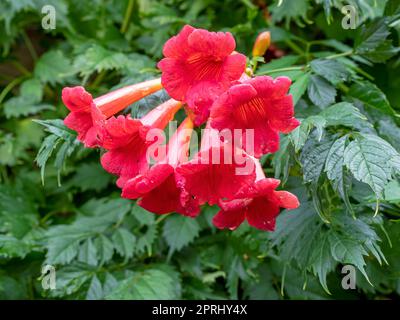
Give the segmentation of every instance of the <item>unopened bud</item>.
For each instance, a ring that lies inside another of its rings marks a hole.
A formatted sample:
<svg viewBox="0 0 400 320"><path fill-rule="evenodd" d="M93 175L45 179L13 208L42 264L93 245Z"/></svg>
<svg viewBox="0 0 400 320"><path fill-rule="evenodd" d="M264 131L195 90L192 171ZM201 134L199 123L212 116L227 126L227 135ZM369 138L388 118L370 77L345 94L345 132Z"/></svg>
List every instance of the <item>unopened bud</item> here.
<svg viewBox="0 0 400 320"><path fill-rule="evenodd" d="M253 48L252 53L254 57L263 56L267 50L270 44L271 38L269 30L264 32L260 33L256 39Z"/></svg>

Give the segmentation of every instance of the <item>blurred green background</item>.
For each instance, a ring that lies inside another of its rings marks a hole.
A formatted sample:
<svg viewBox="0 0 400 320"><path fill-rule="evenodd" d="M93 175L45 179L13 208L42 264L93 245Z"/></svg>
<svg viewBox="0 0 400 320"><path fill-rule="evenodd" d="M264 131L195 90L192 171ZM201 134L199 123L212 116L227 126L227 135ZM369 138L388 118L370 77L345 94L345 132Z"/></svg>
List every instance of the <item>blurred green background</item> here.
<svg viewBox="0 0 400 320"><path fill-rule="evenodd" d="M395 181L389 190L394 195L381 208L386 216L372 221L375 199L364 185L356 188L360 194L352 196L352 202L357 203L358 213L370 218L354 221L344 214L343 203L337 195L330 203L338 213L332 220L334 230L341 234L363 234L353 244L350 256L329 257L309 258L319 240L303 236L315 226L322 233L332 228L323 224L312 207L302 206L301 219L290 226L282 223L290 232L274 236L243 226L234 232L215 230L210 221L217 208L205 207L201 216L195 220L176 215L158 216L146 212L134 203L120 198L114 177L104 172L99 163L99 151L83 148L75 139L75 135L63 126L61 120L51 121L46 119L63 119L68 112L60 100L63 86L83 85L95 97L116 88L160 76L155 64L162 56L163 43L187 24L215 31L231 31L237 42L237 50L249 56L257 33L271 30L273 44L264 57L267 62L287 55L292 56L267 67L261 66L259 73L269 74L272 69L290 68L295 64L342 52L353 46L359 30L345 30L339 26L344 15L339 11L345 1L299 0L270 1L262 0L171 0L163 1L141 0L0 0L0 299L40 299L44 298L79 299L238 299L338 299L397 298L400 291L400 252L396 245L400 240L398 223L391 223L399 217L399 183ZM375 97L375 102L381 98L397 112L400 108L400 61L396 50L382 63L361 64L357 72L358 59L342 61L357 81L368 74L387 98ZM297 147L288 147L289 140L282 140L283 153L264 159L268 174L287 180L284 188L293 191L306 204L311 199L302 176ZM400 145L400 131L396 120L367 110L365 114L381 136L398 149ZM386 1L350 1L359 11L361 23L385 16ZM365 266L373 287L358 270L357 290L342 290L341 285L341 264L353 263L363 271ZM161 92L131 106L130 112L138 117L167 97ZM56 265L57 289L43 290L41 267L46 264ZM299 117L304 118L319 112L312 97L301 99L296 108ZM42 26L43 18L48 19L48 11L41 12L45 5L52 5L56 13L55 28L45 30ZM282 74L297 80L305 73L291 70L274 72L274 76ZM380 249L384 252L391 266L380 267ZM305 84L299 83L295 90L299 98L305 95ZM391 30L394 45L398 48L398 26ZM291 239L293 248L282 245L291 233L300 237ZM398 2L390 1L395 15ZM385 234L390 234L391 242L387 241Z"/></svg>

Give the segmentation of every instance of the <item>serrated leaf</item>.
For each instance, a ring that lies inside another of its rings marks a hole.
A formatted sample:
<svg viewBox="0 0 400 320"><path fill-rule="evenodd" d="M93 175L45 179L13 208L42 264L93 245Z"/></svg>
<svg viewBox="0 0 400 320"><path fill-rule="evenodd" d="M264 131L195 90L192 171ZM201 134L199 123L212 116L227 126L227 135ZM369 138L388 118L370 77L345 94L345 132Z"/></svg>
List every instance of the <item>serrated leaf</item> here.
<svg viewBox="0 0 400 320"><path fill-rule="evenodd" d="M257 74L262 74L272 70L288 67L293 65L298 61L300 57L295 55L286 55L278 59L274 59L267 63L259 67L257 71Z"/></svg>
<svg viewBox="0 0 400 320"><path fill-rule="evenodd" d="M156 225L153 225L149 226L144 234L138 238L137 245L137 252L139 253L143 253L146 249L150 257L151 253L152 245L156 239L158 232L157 227Z"/></svg>
<svg viewBox="0 0 400 320"><path fill-rule="evenodd" d="M370 60L374 62L383 62L390 58L399 52L399 48L395 48L392 44L392 40L387 40L387 38L390 34L386 18L375 19L370 25L364 26L360 35L356 42L355 52Z"/></svg>
<svg viewBox="0 0 400 320"><path fill-rule="evenodd" d="M73 70L70 59L66 57L62 51L58 50L50 50L43 54L36 63L34 73L35 77L39 79L43 82L53 84L59 83L63 83L70 77L75 73Z"/></svg>
<svg viewBox="0 0 400 320"><path fill-rule="evenodd" d="M293 99L293 103L295 106L305 92L309 83L310 77L310 73L306 73L302 75L291 85L289 92L292 95Z"/></svg>
<svg viewBox="0 0 400 320"><path fill-rule="evenodd" d="M90 190L100 191L107 187L111 180L112 176L107 173L101 166L100 164L96 163L84 163L76 169L76 173L71 180L70 183L78 187L81 191L85 191ZM64 163L61 160L60 163Z"/></svg>
<svg viewBox="0 0 400 320"><path fill-rule="evenodd" d="M95 242L96 250L98 254L99 264L102 265L107 262L110 261L113 255L114 251L114 246L112 242L105 236L102 234L95 238Z"/></svg>
<svg viewBox="0 0 400 320"><path fill-rule="evenodd" d="M87 240L105 232L109 228L123 217L126 212L130 210L129 206L125 209L120 205L126 201L123 199L103 201L92 202L82 207L81 211L86 211L91 206L96 210L96 214L92 216L81 216L69 225L57 225L50 228L47 232L46 238L47 240L46 247L48 251L46 257L46 261L50 264L67 264L76 258L79 253L80 248L80 244ZM119 239L124 236L117 231L114 235L121 251L130 247L125 245L125 239Z"/></svg>
<svg viewBox="0 0 400 320"><path fill-rule="evenodd" d="M311 182L314 184L316 184L323 171L327 157L334 141L327 139L320 142L314 141L313 139L309 139L305 145L302 151L300 159L302 165L304 181L307 182Z"/></svg>
<svg viewBox="0 0 400 320"><path fill-rule="evenodd" d="M86 264L95 266L97 263L97 250L93 243L92 239L90 238L86 240L85 240L81 246L80 247L78 257L78 261L80 261L86 263Z"/></svg>
<svg viewBox="0 0 400 320"><path fill-rule="evenodd" d="M165 272L157 269L148 269L144 271L135 273L134 275L124 280L118 284L106 298L110 300L163 300L176 299L178 298L175 293L174 286L175 279Z"/></svg>
<svg viewBox="0 0 400 320"><path fill-rule="evenodd" d="M336 90L330 83L320 76L316 75L312 75L309 82L307 89L308 95L310 99L315 105L319 107L324 108L334 103L336 95Z"/></svg>
<svg viewBox="0 0 400 320"><path fill-rule="evenodd" d="M393 116L394 112L389 103L384 93L374 84L368 81L364 81L362 82L357 82L351 86L350 90L348 93L348 95L359 100L368 107L379 110L384 113Z"/></svg>
<svg viewBox="0 0 400 320"><path fill-rule="evenodd" d="M168 217L166 221L163 228L163 235L167 242L169 246L170 254L175 251L178 251L195 239L198 235L200 228L196 220L177 214Z"/></svg>
<svg viewBox="0 0 400 320"><path fill-rule="evenodd" d="M99 300L103 298L103 291L102 286L100 280L96 277L98 276L94 275L90 283L88 291L86 297L87 300Z"/></svg>
<svg viewBox="0 0 400 320"><path fill-rule="evenodd" d="M350 238L343 237L338 233L331 233L329 236L329 240L331 245L331 249L332 257L337 261L343 263L351 264L357 267L367 280L368 276L365 271L365 264L364 256L367 256L368 254L365 249L360 246L356 241Z"/></svg>
<svg viewBox="0 0 400 320"><path fill-rule="evenodd" d="M396 156L397 152L384 140L376 136L364 134L363 136L358 136L346 147L344 155L344 163L354 176L358 180L368 184L378 198L382 198L384 187L391 178L391 176L393 169L392 158Z"/></svg>
<svg viewBox="0 0 400 320"><path fill-rule="evenodd" d="M127 260L133 256L135 250L136 238L132 233L127 230L123 228L118 228L115 232L112 237L113 244L117 252L123 257Z"/></svg>
<svg viewBox="0 0 400 320"><path fill-rule="evenodd" d="M94 72L99 72L107 70L119 70L126 67L130 62L128 56L121 52L112 51L105 48L98 44L94 44L86 49L82 55L77 56L74 62L74 66L75 70L79 70L81 76L87 77Z"/></svg>
<svg viewBox="0 0 400 320"><path fill-rule="evenodd" d="M323 134L323 130L326 124L326 120L322 117L318 115L314 116L311 116L301 121L301 125L291 132L289 136L291 141L295 148L295 151L298 152L303 146L307 140L309 134L313 128L317 128L316 129L317 140L321 140Z"/></svg>
<svg viewBox="0 0 400 320"><path fill-rule="evenodd" d="M329 107L322 111L320 115L326 120L328 126L335 126L340 125L357 128L357 124L361 121L364 121L368 119L364 115L360 113L359 109L352 104L347 102L340 102Z"/></svg>
<svg viewBox="0 0 400 320"><path fill-rule="evenodd" d="M332 186L339 194L343 200L347 208L353 216L354 212L349 200L347 192L346 181L344 170L344 153L347 140L348 136L346 135L336 140L332 145L329 151L326 159L324 171L326 172L328 178L331 182Z"/></svg>
<svg viewBox="0 0 400 320"><path fill-rule="evenodd" d="M327 274L335 268L336 264L332 257L331 250L331 245L329 241L329 233L320 233L315 240L315 246L312 251L309 263L315 275L317 275L320 282L322 286L327 293L330 293L327 283Z"/></svg>
<svg viewBox="0 0 400 320"><path fill-rule="evenodd" d="M338 61L334 60L322 59L317 59L310 62L311 69L317 74L324 78L330 82L335 85L348 80L350 73L343 64Z"/></svg>

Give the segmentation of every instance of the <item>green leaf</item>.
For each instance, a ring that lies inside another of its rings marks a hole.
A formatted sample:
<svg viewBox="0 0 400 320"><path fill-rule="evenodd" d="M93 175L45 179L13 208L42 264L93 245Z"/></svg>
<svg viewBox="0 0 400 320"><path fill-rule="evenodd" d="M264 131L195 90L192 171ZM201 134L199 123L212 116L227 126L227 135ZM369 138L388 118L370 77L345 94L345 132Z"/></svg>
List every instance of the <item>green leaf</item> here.
<svg viewBox="0 0 400 320"><path fill-rule="evenodd" d="M344 154L344 163L354 176L358 180L368 184L378 198L383 198L383 191L386 184L391 178L393 170L395 170L394 159L400 155L384 140L376 136L368 134L364 134L356 137L346 148Z"/></svg>
<svg viewBox="0 0 400 320"><path fill-rule="evenodd" d="M326 159L324 171L326 172L328 178L331 182L333 188L338 192L345 204L350 213L354 216L354 212L348 197L347 189L347 185L345 173L344 168L344 154L346 143L348 139L347 134L334 142L331 147L329 151Z"/></svg>
<svg viewBox="0 0 400 320"><path fill-rule="evenodd" d="M384 197L386 201L397 203L400 202L400 183L397 181L393 180L386 185L384 192Z"/></svg>
<svg viewBox="0 0 400 320"><path fill-rule="evenodd" d="M298 61L300 57L296 55L286 55L278 59L274 59L267 63L259 67L257 71L257 74L262 74L269 71L277 69L289 67L293 65Z"/></svg>
<svg viewBox="0 0 400 320"><path fill-rule="evenodd" d="M360 121L364 121L368 119L352 104L347 102L340 102L329 107L323 110L320 114L326 121L328 126L334 126L341 125L356 128Z"/></svg>
<svg viewBox="0 0 400 320"><path fill-rule="evenodd" d="M291 86L289 92L292 95L293 99L293 103L295 106L305 92L309 83L310 78L310 74L309 73L305 73L299 77Z"/></svg>
<svg viewBox="0 0 400 320"><path fill-rule="evenodd" d="M147 228L147 229L143 235L138 238L136 249L138 253L143 253L146 249L147 251L149 256L151 255L152 245L155 241L158 234L158 230L156 225L152 225Z"/></svg>
<svg viewBox="0 0 400 320"><path fill-rule="evenodd" d="M387 37L391 34L387 25L387 18L381 18L377 19L367 26L364 26L360 35L356 42L355 52L372 61L377 63L384 62L399 52L400 48L395 48L392 44L392 40L387 40Z"/></svg>
<svg viewBox="0 0 400 320"><path fill-rule="evenodd" d="M123 257L127 260L133 256L135 249L136 237L131 233L127 230L123 228L118 228L114 233L112 237L113 244L117 252Z"/></svg>
<svg viewBox="0 0 400 320"><path fill-rule="evenodd" d="M311 69L317 74L324 78L330 82L334 85L336 85L349 79L350 73L343 64L336 60L321 59L317 59L310 62Z"/></svg>
<svg viewBox="0 0 400 320"><path fill-rule="evenodd" d="M11 118L13 117L17 118L23 116L33 115L45 110L54 110L54 106L47 104L35 104L31 99L24 96L19 96L8 99L4 104L4 112L7 118Z"/></svg>
<svg viewBox="0 0 400 320"><path fill-rule="evenodd" d="M270 9L272 14L272 18L274 22L279 22L285 19L286 26L288 27L291 20L293 20L301 26L305 26L299 18L306 20L307 11L309 7L308 4L308 0L287 0L279 2L275 2Z"/></svg>
<svg viewBox="0 0 400 320"><path fill-rule="evenodd" d="M95 274L92 278L86 297L87 300L99 300L103 298L103 291L102 286L100 281Z"/></svg>
<svg viewBox="0 0 400 320"><path fill-rule="evenodd" d="M102 265L107 262L110 261L113 255L114 251L114 246L112 242L105 236L102 234L95 238L95 244L96 250L98 254L99 264Z"/></svg>
<svg viewBox="0 0 400 320"><path fill-rule="evenodd" d="M78 256L78 261L80 261L86 263L86 264L95 266L97 263L97 250L93 243L93 242L90 238L83 242L83 243L80 247L80 248Z"/></svg>
<svg viewBox="0 0 400 320"><path fill-rule="evenodd" d="M350 90L348 93L348 95L362 102L367 107L376 109L384 113L384 114L393 115L394 112L389 103L384 93L374 84L368 81L364 81L362 82L357 82L351 86Z"/></svg>
<svg viewBox="0 0 400 320"><path fill-rule="evenodd" d="M312 75L309 83L307 89L308 95L311 101L317 106L323 108L327 107L335 102L336 93L336 89L323 78L317 75Z"/></svg>
<svg viewBox="0 0 400 320"><path fill-rule="evenodd" d="M317 183L322 173L328 156L334 141L329 139L325 139L320 142L311 139L308 140L303 149L301 155L300 160L302 164L303 173L304 181L307 182Z"/></svg>
<svg viewBox="0 0 400 320"><path fill-rule="evenodd" d="M315 116L311 116L301 121L301 125L291 132L289 136L291 141L295 148L295 151L298 152L302 148L306 141L311 131L315 126L317 134L317 140L321 140L324 128L326 124L326 120L322 117L318 115Z"/></svg>
<svg viewBox="0 0 400 320"><path fill-rule="evenodd" d="M34 73L35 77L41 81L45 83L49 83L53 85L57 83L64 83L75 73L72 67L70 59L66 57L62 51L58 50L50 50L45 53L40 57L35 66Z"/></svg>
<svg viewBox="0 0 400 320"><path fill-rule="evenodd" d="M138 272L118 284L106 298L110 300L165 300L176 299L180 298L176 294L174 289L175 283L175 278L163 271L155 269L148 269L141 272Z"/></svg>
<svg viewBox="0 0 400 320"><path fill-rule="evenodd" d="M78 187L81 191L85 191L90 190L100 191L107 187L107 185L111 182L112 176L103 169L100 164L96 163L84 163L76 169L76 173L70 181L73 185Z"/></svg>
<svg viewBox="0 0 400 320"><path fill-rule="evenodd" d="M328 273L334 270L336 264L332 257L331 250L331 244L329 241L329 234L321 232L319 233L314 241L315 245L313 249L311 254L309 263L314 274L317 275L320 282L322 286L327 293L330 293L327 283L327 277Z"/></svg>
<svg viewBox="0 0 400 320"><path fill-rule="evenodd" d="M124 68L128 68L133 62L131 62L127 55L121 52L112 51L105 48L98 44L92 44L91 46L85 49L83 54L78 56L77 57L74 62L74 69L79 71L80 75L81 75L87 78L89 76L94 72L100 72L108 70L120 70Z"/></svg>
<svg viewBox="0 0 400 320"><path fill-rule="evenodd" d="M61 146L57 152L54 164L57 169L59 184L60 186L60 174L65 162L66 158L70 156L76 149L80 144L78 140L76 139L76 135L63 124L62 120L57 119L55 120L48 120L44 121L40 120L35 120L35 122L44 126L46 131L52 133L44 139L42 146L41 146L35 159L36 162L41 169L42 184L44 184L44 180L45 168L47 163L54 151L61 142Z"/></svg>
<svg viewBox="0 0 400 320"><path fill-rule="evenodd" d="M178 251L191 242L199 235L200 228L196 220L178 214L174 214L167 219L164 225L163 230L163 235L167 242L169 246L170 253L171 255L174 251Z"/></svg>
<svg viewBox="0 0 400 320"><path fill-rule="evenodd" d="M97 251L97 247L90 242L85 241L106 232L111 226L122 219L126 213L130 210L130 206L124 208L123 204L128 202L123 199L118 199L114 200L104 201L99 200L95 201L90 201L81 208L82 213L92 210L96 210L92 216L79 216L71 225L57 225L50 228L47 232L46 238L47 240L46 246L48 251L46 257L46 262L50 264L68 264L77 257L80 252L87 262L99 259L98 254L89 256L91 252ZM122 252L131 256L130 245L132 244L130 236L132 235L127 236L124 231L119 230L114 233L114 245L120 254ZM100 252L100 258L103 262L107 260L111 249L109 243L106 243L107 248ZM88 247L92 247L89 252ZM80 246L84 243L83 247Z"/></svg>
<svg viewBox="0 0 400 320"><path fill-rule="evenodd" d="M25 81L21 84L20 91L21 96L28 97L30 98L33 103L36 103L41 101L43 96L43 87L39 80L35 78L31 78L31 79Z"/></svg>
<svg viewBox="0 0 400 320"><path fill-rule="evenodd" d="M350 238L343 237L338 233L331 233L329 236L329 241L330 241L332 257L339 262L348 264L352 264L358 268L362 273L369 282L369 280L364 268L366 264L363 256L367 256L368 255L367 251L363 248L354 240Z"/></svg>

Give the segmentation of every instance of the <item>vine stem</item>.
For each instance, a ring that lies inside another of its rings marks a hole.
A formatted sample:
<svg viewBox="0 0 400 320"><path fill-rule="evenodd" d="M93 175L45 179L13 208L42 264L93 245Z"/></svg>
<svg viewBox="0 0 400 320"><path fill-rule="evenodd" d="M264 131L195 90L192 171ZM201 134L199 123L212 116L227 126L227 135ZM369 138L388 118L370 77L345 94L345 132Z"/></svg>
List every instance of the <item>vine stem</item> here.
<svg viewBox="0 0 400 320"><path fill-rule="evenodd" d="M22 32L22 36L26 45L27 48L34 62L35 61L38 59L38 56L32 43L30 39L24 30Z"/></svg>
<svg viewBox="0 0 400 320"><path fill-rule="evenodd" d="M274 73L287 71L302 70L308 66L293 66L295 67L291 67L281 68L275 69L258 73L258 75L264 75Z"/></svg>
<svg viewBox="0 0 400 320"><path fill-rule="evenodd" d="M336 54L335 54L325 57L325 59L335 59L341 57L349 56L349 55L353 54L353 50L349 50L349 51L344 52Z"/></svg>
<svg viewBox="0 0 400 320"><path fill-rule="evenodd" d="M26 78L26 76L22 76L17 78L16 78L7 85L0 94L0 105L4 99L11 90L20 83Z"/></svg>
<svg viewBox="0 0 400 320"><path fill-rule="evenodd" d="M134 0L129 0L127 8L125 14L124 18L123 23L120 30L121 33L125 33L127 29L131 15L133 10L134 4Z"/></svg>

